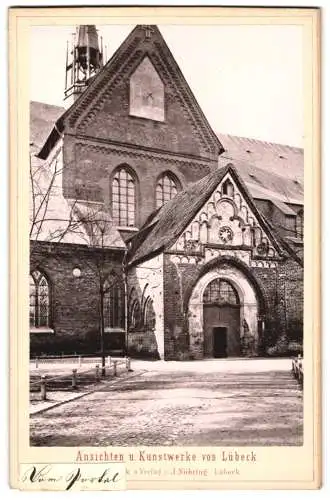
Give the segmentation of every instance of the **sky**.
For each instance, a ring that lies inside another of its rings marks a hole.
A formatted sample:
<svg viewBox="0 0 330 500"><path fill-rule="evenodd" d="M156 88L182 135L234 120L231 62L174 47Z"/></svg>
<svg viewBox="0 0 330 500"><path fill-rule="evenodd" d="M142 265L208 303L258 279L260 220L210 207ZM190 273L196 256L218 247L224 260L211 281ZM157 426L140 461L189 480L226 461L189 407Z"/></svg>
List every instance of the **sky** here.
<svg viewBox="0 0 330 500"><path fill-rule="evenodd" d="M214 25L210 26L158 25L163 36L209 122L215 132L252 138L299 147L303 147L303 27L296 25ZM31 28L30 49L31 58L30 87L30 95L32 100L63 106L66 47L67 40L71 41L75 26L35 26ZM134 27L126 25L97 26L99 35L103 37L103 44L107 46L108 60Z"/></svg>

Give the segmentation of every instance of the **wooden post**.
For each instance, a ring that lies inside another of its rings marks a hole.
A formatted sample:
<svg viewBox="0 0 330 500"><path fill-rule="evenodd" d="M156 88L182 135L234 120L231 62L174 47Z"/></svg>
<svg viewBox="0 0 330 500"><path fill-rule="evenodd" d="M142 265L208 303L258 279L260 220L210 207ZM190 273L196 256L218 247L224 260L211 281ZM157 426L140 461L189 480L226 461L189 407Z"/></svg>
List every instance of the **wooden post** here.
<svg viewBox="0 0 330 500"><path fill-rule="evenodd" d="M47 399L46 388L46 376L44 375L41 376L40 386L41 400L44 401Z"/></svg>
<svg viewBox="0 0 330 500"><path fill-rule="evenodd" d="M77 369L72 369L72 389L77 389Z"/></svg>
<svg viewBox="0 0 330 500"><path fill-rule="evenodd" d="M97 364L96 367L96 381L98 382L100 381L100 377L99 364Z"/></svg>
<svg viewBox="0 0 330 500"><path fill-rule="evenodd" d="M303 383L303 363L301 358L300 356L298 363L299 382L302 383Z"/></svg>
<svg viewBox="0 0 330 500"><path fill-rule="evenodd" d="M126 368L128 372L132 372L133 370L131 368L131 361L129 357L127 357L126 360Z"/></svg>
<svg viewBox="0 0 330 500"><path fill-rule="evenodd" d="M38 358L39 357L36 357L35 362L35 368L38 368L38 363L39 365L38 360L39 362Z"/></svg>
<svg viewBox="0 0 330 500"><path fill-rule="evenodd" d="M117 376L117 360L116 360L114 361L113 362L114 369L113 374L115 376Z"/></svg>
<svg viewBox="0 0 330 500"><path fill-rule="evenodd" d="M108 356L108 366L110 369L111 365L111 356Z"/></svg>

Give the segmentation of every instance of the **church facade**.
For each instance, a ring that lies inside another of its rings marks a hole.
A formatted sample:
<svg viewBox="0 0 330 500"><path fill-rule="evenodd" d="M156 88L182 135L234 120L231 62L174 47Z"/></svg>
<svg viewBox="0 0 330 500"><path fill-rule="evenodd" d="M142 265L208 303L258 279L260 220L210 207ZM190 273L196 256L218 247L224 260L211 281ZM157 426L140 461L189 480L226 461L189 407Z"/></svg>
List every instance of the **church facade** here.
<svg viewBox="0 0 330 500"><path fill-rule="evenodd" d="M259 153L264 146L259 141L237 140L241 145L230 151L212 129L197 102L157 26L137 26L105 65L95 26L80 26L67 68L66 97L73 102L66 110L31 102L31 167L35 184L32 193L30 295L30 321L31 353L111 352L121 348L132 356L182 360L209 357L247 357L284 352L292 342L301 345L303 326L303 154L296 148L268 144L263 155ZM283 174L283 159L291 162L293 177ZM257 160L253 160L253 148L258 150Z"/></svg>

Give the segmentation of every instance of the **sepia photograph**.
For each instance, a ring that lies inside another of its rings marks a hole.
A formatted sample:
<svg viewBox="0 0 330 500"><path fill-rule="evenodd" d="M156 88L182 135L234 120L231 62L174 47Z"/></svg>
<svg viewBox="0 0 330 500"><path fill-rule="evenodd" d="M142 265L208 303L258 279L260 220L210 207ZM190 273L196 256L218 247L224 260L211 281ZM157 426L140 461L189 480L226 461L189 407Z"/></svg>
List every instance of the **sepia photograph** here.
<svg viewBox="0 0 330 500"><path fill-rule="evenodd" d="M302 77L302 27L290 26L110 26L80 25L65 28L37 26L31 31L30 176L30 334L31 444L35 446L64 446L209 445L213 446L296 445L303 444L303 295L304 175ZM51 79L46 87L42 74Z"/></svg>
<svg viewBox="0 0 330 500"><path fill-rule="evenodd" d="M175 9L96 9L13 9L10 41L12 53L11 124L13 175L13 258L19 276L11 295L20 317L13 316L12 327L17 332L12 343L13 438L15 449L12 458L14 481L22 489L174 489L242 488L303 485L309 490L320 486L319 358L318 287L318 127L318 9Z"/></svg>

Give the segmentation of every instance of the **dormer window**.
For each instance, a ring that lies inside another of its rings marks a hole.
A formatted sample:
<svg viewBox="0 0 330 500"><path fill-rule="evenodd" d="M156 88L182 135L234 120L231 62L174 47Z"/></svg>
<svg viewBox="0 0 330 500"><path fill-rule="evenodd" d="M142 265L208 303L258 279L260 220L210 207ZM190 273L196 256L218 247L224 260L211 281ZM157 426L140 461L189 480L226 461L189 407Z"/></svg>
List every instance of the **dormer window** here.
<svg viewBox="0 0 330 500"><path fill-rule="evenodd" d="M296 232L297 238L303 239L304 235L304 213L302 209L297 213L296 220Z"/></svg>

